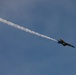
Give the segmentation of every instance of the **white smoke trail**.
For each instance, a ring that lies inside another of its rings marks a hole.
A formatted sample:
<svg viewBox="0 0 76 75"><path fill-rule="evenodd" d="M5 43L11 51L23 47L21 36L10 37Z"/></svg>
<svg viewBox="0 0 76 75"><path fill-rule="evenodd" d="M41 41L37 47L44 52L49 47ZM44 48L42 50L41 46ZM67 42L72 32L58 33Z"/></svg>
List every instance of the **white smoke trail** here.
<svg viewBox="0 0 76 75"><path fill-rule="evenodd" d="M27 32L28 32L35 35L42 37L47 39L52 40L57 42L57 40L47 36L41 34L33 31L27 28L25 28L17 24L15 24L11 22L4 19L0 18L0 22L2 22L6 24L14 27L24 31Z"/></svg>

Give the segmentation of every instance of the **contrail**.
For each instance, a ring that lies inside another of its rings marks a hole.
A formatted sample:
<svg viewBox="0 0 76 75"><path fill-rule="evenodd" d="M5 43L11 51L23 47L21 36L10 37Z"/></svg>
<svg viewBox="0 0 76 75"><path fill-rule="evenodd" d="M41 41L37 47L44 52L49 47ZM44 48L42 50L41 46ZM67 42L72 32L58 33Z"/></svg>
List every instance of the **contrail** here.
<svg viewBox="0 0 76 75"><path fill-rule="evenodd" d="M29 33L39 36L44 38L58 42L57 40L50 37L44 35L31 30L27 28L25 28L19 25L6 20L2 18L0 18L0 22L2 22L6 24L16 28Z"/></svg>

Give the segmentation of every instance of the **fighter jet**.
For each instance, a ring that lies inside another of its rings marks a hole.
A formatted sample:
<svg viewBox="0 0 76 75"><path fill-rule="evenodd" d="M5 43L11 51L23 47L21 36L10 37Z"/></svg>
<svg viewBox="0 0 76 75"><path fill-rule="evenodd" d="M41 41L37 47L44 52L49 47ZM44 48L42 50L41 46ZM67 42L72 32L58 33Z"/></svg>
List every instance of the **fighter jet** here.
<svg viewBox="0 0 76 75"><path fill-rule="evenodd" d="M58 43L63 45L64 46L70 46L74 48L76 47L72 45L68 43L67 43L61 39L57 41L59 42Z"/></svg>

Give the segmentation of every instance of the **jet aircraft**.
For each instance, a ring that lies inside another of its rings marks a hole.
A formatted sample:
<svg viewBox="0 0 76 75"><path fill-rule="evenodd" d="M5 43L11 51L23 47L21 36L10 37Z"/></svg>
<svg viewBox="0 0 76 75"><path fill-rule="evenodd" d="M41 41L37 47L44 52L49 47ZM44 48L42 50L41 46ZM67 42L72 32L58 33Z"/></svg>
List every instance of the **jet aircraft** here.
<svg viewBox="0 0 76 75"><path fill-rule="evenodd" d="M68 43L67 43L61 39L57 41L59 42L58 43L63 45L64 46L69 46L74 48L76 47L72 45Z"/></svg>

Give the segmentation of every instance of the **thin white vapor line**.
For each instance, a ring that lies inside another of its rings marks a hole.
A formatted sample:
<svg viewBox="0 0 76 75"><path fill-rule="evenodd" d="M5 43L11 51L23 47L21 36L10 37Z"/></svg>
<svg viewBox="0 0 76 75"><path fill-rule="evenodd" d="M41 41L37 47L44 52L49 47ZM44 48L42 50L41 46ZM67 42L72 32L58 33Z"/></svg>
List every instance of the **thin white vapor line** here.
<svg viewBox="0 0 76 75"><path fill-rule="evenodd" d="M52 38L48 36L46 36L42 34L38 33L27 28L25 28L19 25L6 20L2 18L0 18L0 22L2 22L6 24L16 28L29 33L42 37L50 40L58 42L57 41L57 40Z"/></svg>

